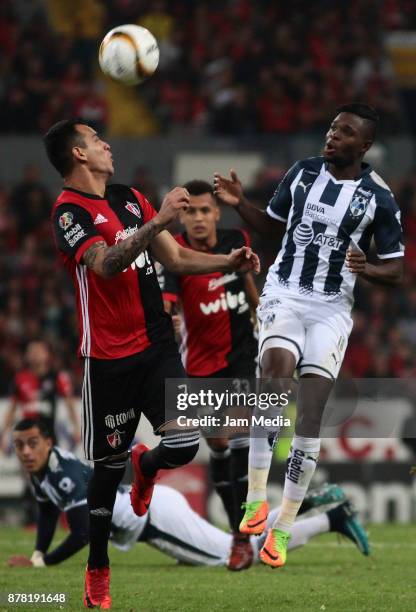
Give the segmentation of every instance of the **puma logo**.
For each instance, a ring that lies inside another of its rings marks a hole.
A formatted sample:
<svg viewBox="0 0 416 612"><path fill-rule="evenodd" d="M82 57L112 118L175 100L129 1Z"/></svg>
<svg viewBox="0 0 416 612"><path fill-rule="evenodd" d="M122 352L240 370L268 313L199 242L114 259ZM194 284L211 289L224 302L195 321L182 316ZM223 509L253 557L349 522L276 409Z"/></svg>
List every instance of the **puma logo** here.
<svg viewBox="0 0 416 612"><path fill-rule="evenodd" d="M307 184L306 185L303 181L299 181L298 186L299 186L303 187L304 191L305 194L307 190L312 184L312 182Z"/></svg>

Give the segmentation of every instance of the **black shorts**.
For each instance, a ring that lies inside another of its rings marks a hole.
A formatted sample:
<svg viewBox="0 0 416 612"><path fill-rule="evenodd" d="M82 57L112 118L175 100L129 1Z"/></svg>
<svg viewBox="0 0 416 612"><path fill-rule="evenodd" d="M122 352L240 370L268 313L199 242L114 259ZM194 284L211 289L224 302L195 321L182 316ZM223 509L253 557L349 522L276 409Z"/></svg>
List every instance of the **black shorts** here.
<svg viewBox="0 0 416 612"><path fill-rule="evenodd" d="M85 358L82 397L82 435L86 459L98 461L114 455L118 455L128 450L133 439L142 413L146 416L157 434L165 422L165 378L185 378L185 374L176 343L166 343L151 346L142 352L121 359L103 360L92 358Z"/></svg>
<svg viewBox="0 0 416 612"><path fill-rule="evenodd" d="M256 376L256 364L254 358L252 359L246 359L237 361L229 365L225 368L215 372L208 377L215 378L233 378L254 379Z"/></svg>

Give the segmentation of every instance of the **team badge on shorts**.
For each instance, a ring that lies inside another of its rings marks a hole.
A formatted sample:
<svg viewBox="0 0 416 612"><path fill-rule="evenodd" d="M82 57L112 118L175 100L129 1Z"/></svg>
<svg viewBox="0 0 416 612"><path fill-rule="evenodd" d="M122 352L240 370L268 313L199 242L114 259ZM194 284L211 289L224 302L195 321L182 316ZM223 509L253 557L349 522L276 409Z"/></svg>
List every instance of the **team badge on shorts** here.
<svg viewBox="0 0 416 612"><path fill-rule="evenodd" d="M122 432L117 429L115 431L108 435L107 436L107 440L110 446L115 449L119 447L122 443L124 436L125 432L124 431Z"/></svg>
<svg viewBox="0 0 416 612"><path fill-rule="evenodd" d="M262 315L261 321L265 329L267 329L271 327L272 326L276 316L274 312L269 312Z"/></svg>

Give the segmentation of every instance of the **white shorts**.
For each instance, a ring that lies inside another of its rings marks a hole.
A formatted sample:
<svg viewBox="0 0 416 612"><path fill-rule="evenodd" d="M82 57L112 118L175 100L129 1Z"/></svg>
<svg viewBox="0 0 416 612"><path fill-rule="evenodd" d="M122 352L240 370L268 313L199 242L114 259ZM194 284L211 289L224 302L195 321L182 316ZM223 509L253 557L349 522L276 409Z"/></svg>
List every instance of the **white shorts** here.
<svg viewBox="0 0 416 612"><path fill-rule="evenodd" d="M353 323L349 310L343 305L324 302L316 298L284 295L276 296L263 296L257 309L257 316L259 323L259 362L261 366L263 356L266 350L277 347L289 350L295 357L298 371L300 375L311 373L332 379L337 378L344 357Z"/></svg>

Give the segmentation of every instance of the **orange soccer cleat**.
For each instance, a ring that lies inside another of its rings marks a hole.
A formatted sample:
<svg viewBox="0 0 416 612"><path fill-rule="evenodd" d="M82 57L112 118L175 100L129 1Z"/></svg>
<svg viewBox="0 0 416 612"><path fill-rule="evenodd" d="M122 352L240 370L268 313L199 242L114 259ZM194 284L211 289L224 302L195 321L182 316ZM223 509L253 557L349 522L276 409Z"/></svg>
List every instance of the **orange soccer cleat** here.
<svg viewBox="0 0 416 612"><path fill-rule="evenodd" d="M269 511L269 506L267 501L256 501L252 502L245 502L242 506L245 510L244 516L240 524L239 529L241 533L253 535L259 535L264 531Z"/></svg>
<svg viewBox="0 0 416 612"><path fill-rule="evenodd" d="M287 548L290 537L290 533L278 529L272 528L268 532L265 542L259 554L259 556L262 562L274 568L283 566L286 562L287 554Z"/></svg>

